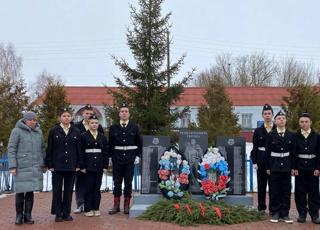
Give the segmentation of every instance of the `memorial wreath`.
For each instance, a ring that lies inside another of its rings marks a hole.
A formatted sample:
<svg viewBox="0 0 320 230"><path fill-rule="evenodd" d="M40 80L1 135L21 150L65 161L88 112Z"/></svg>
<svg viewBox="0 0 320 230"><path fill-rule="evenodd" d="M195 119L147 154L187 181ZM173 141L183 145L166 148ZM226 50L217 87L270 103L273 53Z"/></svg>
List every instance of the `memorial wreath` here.
<svg viewBox="0 0 320 230"><path fill-rule="evenodd" d="M227 183L232 179L228 176L230 172L228 170L228 164L225 159L220 153L218 148L214 147L209 147L207 153L202 157L202 161L200 167L198 171L200 179L198 180L200 184L202 190L207 199L219 200L219 198L226 196L228 188L227 187Z"/></svg>
<svg viewBox="0 0 320 230"><path fill-rule="evenodd" d="M160 184L158 184L164 196L169 199L177 199L181 198L186 190L188 189L189 181L190 168L187 161L183 159L183 158L179 151L174 147L170 147L168 151L165 151L159 162L160 167L158 171Z"/></svg>
<svg viewBox="0 0 320 230"><path fill-rule="evenodd" d="M159 162L160 168L158 172L160 181L159 185L165 197L170 199L161 199L156 203L148 207L146 211L138 217L138 219L156 221L162 221L166 222L177 223L183 226L198 226L199 224L222 225L256 221L265 219L264 213L259 211L251 206L239 205L228 205L224 199L218 200L218 197L225 196L227 188L227 184L230 180L229 176L228 165L224 158L221 155L218 148L209 148L207 153L203 156L199 171L201 188L208 199L213 198L214 202L207 200L200 202L192 198L192 194L186 191L189 183L190 168L187 161L184 160L183 157L176 148L171 147L164 154Z"/></svg>
<svg viewBox="0 0 320 230"><path fill-rule="evenodd" d="M160 221L180 224L182 226L197 226L200 224L221 225L225 225L256 221L265 219L265 215L264 212L259 211L251 206L239 205L229 205L222 199L218 201L212 202L209 199L202 202L197 201L192 197L191 193L185 192L183 197L179 200L173 199L161 199L156 203L148 207L144 213L138 217L138 219L156 221Z"/></svg>

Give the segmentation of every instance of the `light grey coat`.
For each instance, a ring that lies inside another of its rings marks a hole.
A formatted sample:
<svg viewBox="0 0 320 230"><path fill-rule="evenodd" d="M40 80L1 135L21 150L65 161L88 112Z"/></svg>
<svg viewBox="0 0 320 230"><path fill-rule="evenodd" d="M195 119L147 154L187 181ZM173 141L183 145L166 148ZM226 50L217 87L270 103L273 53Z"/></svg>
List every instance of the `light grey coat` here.
<svg viewBox="0 0 320 230"><path fill-rule="evenodd" d="M12 131L10 137L8 145L8 149L9 169L16 169L17 173L14 177L14 185L16 193L21 193L34 191L38 191L43 189L43 173L42 169L46 167L44 162L45 156L45 144L43 134L38 123L36 125L34 129L29 128L22 119L17 122L15 127Z"/></svg>

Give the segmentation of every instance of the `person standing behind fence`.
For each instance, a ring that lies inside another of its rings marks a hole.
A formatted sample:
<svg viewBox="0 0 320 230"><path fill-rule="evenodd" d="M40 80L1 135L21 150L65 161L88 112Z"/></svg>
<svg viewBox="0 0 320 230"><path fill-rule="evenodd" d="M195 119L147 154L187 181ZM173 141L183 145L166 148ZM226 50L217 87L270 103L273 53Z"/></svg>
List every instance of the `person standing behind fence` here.
<svg viewBox="0 0 320 230"><path fill-rule="evenodd" d="M138 126L129 121L130 114L127 104L122 103L120 107L119 118L120 116L120 122L114 124L110 127L109 136L109 153L112 158L113 172L114 189L113 193L114 197L114 206L109 212L110 215L115 213L120 212L120 198L122 194L122 182L124 179L124 213L129 215L129 208L132 191L132 183L134 172L134 164L139 164L139 157L141 152L141 148L140 133Z"/></svg>
<svg viewBox="0 0 320 230"><path fill-rule="evenodd" d="M84 207L85 215L89 217L96 216L100 216L100 212L99 210L101 198L101 194L100 189L102 183L102 179L103 173L107 172L109 161L107 139L103 133L98 132L99 122L97 115L91 115L89 118L89 130L88 130L80 135L80 149L81 155L83 159L83 163L81 167L81 171L85 174L85 188Z"/></svg>
<svg viewBox="0 0 320 230"><path fill-rule="evenodd" d="M83 211L83 207L85 192L85 174L80 171L76 172L75 185L76 204L76 208L74 211L75 214L79 214ZM84 110L82 114L83 118L81 121L76 123L75 126L80 132L80 134L84 133L85 132L89 129L89 124L88 126L89 121L89 117L94 114L94 111L92 106L88 104L84 107ZM98 132L104 133L103 127L99 124L98 128Z"/></svg>
<svg viewBox="0 0 320 230"><path fill-rule="evenodd" d="M48 144L46 156L46 164L52 173L52 200L51 213L56 215L55 220L56 222L71 221L74 219L70 216L74 181L76 171L79 171L81 164L81 160L79 150L79 138L80 134L79 130L75 127L71 121L72 119L72 114L68 108L64 107L60 109L59 116L60 123L53 127L50 131L48 139Z"/></svg>
<svg viewBox="0 0 320 230"><path fill-rule="evenodd" d="M267 134L271 131L276 129L276 125L272 121L273 116L274 116L272 107L268 104L264 104L262 112L262 118L264 119L264 123L259 127L255 129L253 136L253 148L251 152L251 157L253 165L253 168L257 170L258 197L258 211L265 211L267 207L266 204L266 195L267 183L270 189L270 176L266 172L266 168L267 158L265 150L265 143Z"/></svg>
<svg viewBox="0 0 320 230"><path fill-rule="evenodd" d="M46 168L44 160L45 158L45 144L43 135L39 125L37 122L37 116L33 111L29 111L24 114L23 119L19 120L11 133L8 145L8 153L9 169L14 178L16 197L15 195L16 217L15 225L21 225L23 221L23 211L24 213L24 222L28 224L33 224L34 221L31 215L34 201L34 196L33 191L41 191L43 188L43 173L46 173Z"/></svg>
<svg viewBox="0 0 320 230"><path fill-rule="evenodd" d="M306 217L308 210L311 217L313 223L320 224L319 213L320 202L319 195L319 181L320 159L319 155L320 153L320 138L319 134L310 128L312 123L311 118L309 113L302 113L299 120L299 124L301 129L297 131L297 157L295 175L295 200L297 209L299 213L298 222L303 223L306 221Z"/></svg>

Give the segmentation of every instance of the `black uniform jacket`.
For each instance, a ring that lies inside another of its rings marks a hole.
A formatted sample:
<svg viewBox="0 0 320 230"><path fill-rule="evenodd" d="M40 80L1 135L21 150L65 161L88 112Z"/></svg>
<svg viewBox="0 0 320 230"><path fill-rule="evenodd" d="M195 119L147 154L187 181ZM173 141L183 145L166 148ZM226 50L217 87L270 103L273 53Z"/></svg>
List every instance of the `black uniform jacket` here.
<svg viewBox="0 0 320 230"><path fill-rule="evenodd" d="M297 131L296 139L297 137L296 153L297 151L297 160L296 164L298 169L309 170L313 170L317 169L320 170L320 156L319 158L320 150L320 135L312 129L311 128L311 132L308 136L306 140L304 136L302 136L301 129ZM310 155L312 154L316 155L316 158L308 159L303 158L299 158L298 154Z"/></svg>
<svg viewBox="0 0 320 230"><path fill-rule="evenodd" d="M263 123L261 126L256 128L253 135L253 148L251 152L251 157L253 165L254 164L260 163L258 164L266 164L267 162L267 158L266 151L262 151L257 148L262 147L266 148L265 140L266 142L266 137L268 133ZM270 132L273 130L276 130L276 125L274 124L272 129Z"/></svg>
<svg viewBox="0 0 320 230"><path fill-rule="evenodd" d="M75 122L75 127L80 131L80 135L81 134L87 131L84 126L83 124L83 120L80 121L76 123ZM101 125L100 123L98 127L98 132L100 132L104 134L104 131L102 126Z"/></svg>
<svg viewBox="0 0 320 230"><path fill-rule="evenodd" d="M124 128L120 125L120 123L113 124L110 128L109 137L109 149L110 157L111 155L113 161L117 161L120 164L129 164L133 163L136 157L136 156L140 156L141 151L141 147L140 132L138 126L129 121L128 125ZM115 149L115 146L136 146L139 148L132 150L119 150Z"/></svg>
<svg viewBox="0 0 320 230"><path fill-rule="evenodd" d="M83 159L83 163L81 167L81 169L86 169L86 171L91 172L100 172L108 168L109 161L107 140L104 134L103 134L99 132L98 133L96 140L90 132L89 130L80 135L80 152ZM86 149L99 149L102 151L100 152L86 152Z"/></svg>
<svg viewBox="0 0 320 230"><path fill-rule="evenodd" d="M48 168L54 168L55 171L74 171L81 166L81 158L79 150L79 139L80 133L78 129L71 123L67 136L59 123L51 129L49 133L48 142L48 146L47 148L45 161Z"/></svg>
<svg viewBox="0 0 320 230"><path fill-rule="evenodd" d="M266 145L267 162L266 167L267 165L267 170L270 170L272 172L289 172L293 169L294 169L296 158L296 134L291 131L287 129L286 130L284 134L284 137L281 137L277 131L278 130L273 130L267 134ZM271 156L271 152L280 153L285 153L289 152L290 155L286 157L275 157Z"/></svg>

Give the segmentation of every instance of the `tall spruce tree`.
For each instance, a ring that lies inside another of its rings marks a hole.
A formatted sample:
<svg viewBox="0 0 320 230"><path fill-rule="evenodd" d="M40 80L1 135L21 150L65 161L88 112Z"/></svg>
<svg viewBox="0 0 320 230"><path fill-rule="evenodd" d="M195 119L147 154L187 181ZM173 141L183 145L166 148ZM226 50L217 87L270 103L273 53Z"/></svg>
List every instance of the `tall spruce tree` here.
<svg viewBox="0 0 320 230"><path fill-rule="evenodd" d="M241 127L238 123L238 117L233 111L234 109L232 103L229 99L220 77L215 77L213 81L205 92L204 97L208 105L201 105L198 109L198 128L202 130L208 130L208 141L209 145L214 145L216 142L216 136L240 136Z"/></svg>
<svg viewBox="0 0 320 230"><path fill-rule="evenodd" d="M70 106L70 101L68 101L66 92L61 82L54 82L50 80L47 84L45 92L44 97L42 100L42 104L38 107L39 112L38 121L45 138L47 144L47 142L48 136L51 129L59 122L58 119L59 110L63 107L68 107L72 112L72 108Z"/></svg>
<svg viewBox="0 0 320 230"><path fill-rule="evenodd" d="M184 116L189 110L188 106L182 109L169 107L181 99L180 96L191 77L193 70L185 77L180 81L172 84L168 88L168 77L171 79L177 74L185 58L185 54L175 63L169 66L165 66L167 45L166 38L167 33L171 26L169 23L170 12L163 17L161 16L161 5L164 0L139 0L139 11L130 4L131 11L132 29L128 27L126 33L128 45L136 62L136 67L132 68L124 59L112 56L116 64L120 69L124 76L125 80L115 76L115 80L119 90L114 90L108 89L108 93L112 94L116 105L105 105L106 117L110 119L114 122L119 119L118 112L119 106L122 102L126 102L131 106L130 111L132 121L139 125L142 134L146 135L169 134L173 128L176 121Z"/></svg>
<svg viewBox="0 0 320 230"><path fill-rule="evenodd" d="M0 82L0 152L6 152L9 139L12 130L15 126L18 120L20 120L23 116L23 112L28 109L29 98L27 94L26 86L23 79L21 78L14 81L9 77L1 77Z"/></svg>
<svg viewBox="0 0 320 230"><path fill-rule="evenodd" d="M286 115L287 119L287 128L293 131L297 131L299 128L300 130L299 121L300 114L304 112L310 113L312 121L312 128L319 132L320 130L320 96L318 88L303 84L296 87L290 87L287 89L289 93L289 97L283 97L282 109Z"/></svg>

